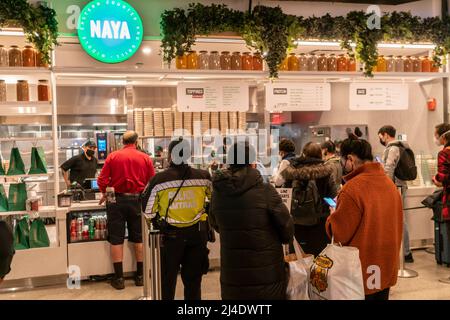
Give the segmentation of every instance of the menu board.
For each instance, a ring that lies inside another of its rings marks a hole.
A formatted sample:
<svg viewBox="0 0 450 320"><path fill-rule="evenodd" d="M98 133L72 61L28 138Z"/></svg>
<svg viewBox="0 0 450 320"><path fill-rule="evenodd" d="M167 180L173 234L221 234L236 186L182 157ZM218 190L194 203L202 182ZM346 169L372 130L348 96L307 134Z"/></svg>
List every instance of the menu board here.
<svg viewBox="0 0 450 320"><path fill-rule="evenodd" d="M177 103L178 111L183 112L217 112L221 111L225 112L230 111L235 111L246 112L249 108L249 88L248 84L232 82L191 82L187 83L179 83L177 89Z"/></svg>
<svg viewBox="0 0 450 320"><path fill-rule="evenodd" d="M292 200L292 188L276 188L276 189L281 197L283 203L285 204L289 211L291 210Z"/></svg>
<svg viewBox="0 0 450 320"><path fill-rule="evenodd" d="M327 111L331 110L331 87L329 83L268 83L265 88L266 90L266 109L269 111L279 112L286 111Z"/></svg>
<svg viewBox="0 0 450 320"><path fill-rule="evenodd" d="M388 83L350 83L350 110L407 110L409 103L409 88L408 84Z"/></svg>

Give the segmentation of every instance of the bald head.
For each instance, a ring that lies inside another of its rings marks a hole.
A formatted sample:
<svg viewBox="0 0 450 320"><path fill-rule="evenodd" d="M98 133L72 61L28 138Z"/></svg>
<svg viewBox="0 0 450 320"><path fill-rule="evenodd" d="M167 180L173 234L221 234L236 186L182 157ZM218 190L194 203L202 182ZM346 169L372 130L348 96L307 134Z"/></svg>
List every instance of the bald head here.
<svg viewBox="0 0 450 320"><path fill-rule="evenodd" d="M134 131L129 130L131 131L126 131L123 136L123 144L125 145L136 144L136 143L138 139L138 134Z"/></svg>

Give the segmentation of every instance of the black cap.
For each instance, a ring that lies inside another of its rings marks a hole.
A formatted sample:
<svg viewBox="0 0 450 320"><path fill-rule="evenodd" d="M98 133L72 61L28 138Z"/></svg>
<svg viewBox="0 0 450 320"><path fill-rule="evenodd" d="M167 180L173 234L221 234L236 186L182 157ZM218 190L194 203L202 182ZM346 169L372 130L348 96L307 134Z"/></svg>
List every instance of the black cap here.
<svg viewBox="0 0 450 320"><path fill-rule="evenodd" d="M87 140L87 141L83 143L82 147L95 147L95 148L97 147L96 143L92 140Z"/></svg>

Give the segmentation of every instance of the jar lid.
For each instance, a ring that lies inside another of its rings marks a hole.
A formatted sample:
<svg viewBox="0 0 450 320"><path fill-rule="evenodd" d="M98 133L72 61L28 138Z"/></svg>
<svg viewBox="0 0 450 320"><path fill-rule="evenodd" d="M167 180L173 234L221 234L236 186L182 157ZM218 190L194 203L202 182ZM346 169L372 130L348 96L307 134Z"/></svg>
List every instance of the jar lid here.
<svg viewBox="0 0 450 320"><path fill-rule="evenodd" d="M301 56L305 56L305 53L300 53Z"/></svg>
<svg viewBox="0 0 450 320"><path fill-rule="evenodd" d="M25 45L27 46L25 46L23 47L28 49L31 48L32 50L33 46L29 45Z"/></svg>
<svg viewBox="0 0 450 320"><path fill-rule="evenodd" d="M4 83L5 81L6 80L0 79L0 83Z"/></svg>
<svg viewBox="0 0 450 320"><path fill-rule="evenodd" d="M203 50L198 52L202 53L207 53L209 51Z"/></svg>
<svg viewBox="0 0 450 320"><path fill-rule="evenodd" d="M195 53L197 52L193 50L189 50L191 51L188 51L188 53Z"/></svg>
<svg viewBox="0 0 450 320"><path fill-rule="evenodd" d="M243 52L244 55L250 55L250 52Z"/></svg>
<svg viewBox="0 0 450 320"><path fill-rule="evenodd" d="M223 51L220 53L225 54L229 54L231 52L227 51Z"/></svg>
<svg viewBox="0 0 450 320"><path fill-rule="evenodd" d="M401 55L397 56L397 58L404 58L402 57L404 56Z"/></svg>
<svg viewBox="0 0 450 320"><path fill-rule="evenodd" d="M16 45L12 45L9 47L14 48L18 48L18 46Z"/></svg>
<svg viewBox="0 0 450 320"><path fill-rule="evenodd" d="M422 58L427 59L429 59L429 56L422 56Z"/></svg>
<svg viewBox="0 0 450 320"><path fill-rule="evenodd" d="M211 54L218 54L218 51L211 51Z"/></svg>
<svg viewBox="0 0 450 320"><path fill-rule="evenodd" d="M330 54L330 57L334 57L336 55L334 54Z"/></svg>
<svg viewBox="0 0 450 320"><path fill-rule="evenodd" d="M235 51L235 52L232 53L234 54L240 54L240 52L239 51Z"/></svg>
<svg viewBox="0 0 450 320"><path fill-rule="evenodd" d="M17 80L17 82L24 83L22 82L27 82L27 80Z"/></svg>
<svg viewBox="0 0 450 320"><path fill-rule="evenodd" d="M327 56L325 55L327 54L324 53L320 54L320 56Z"/></svg>
<svg viewBox="0 0 450 320"><path fill-rule="evenodd" d="M295 56L297 54L293 53L290 53L291 56Z"/></svg>
<svg viewBox="0 0 450 320"><path fill-rule="evenodd" d="M48 80L44 79L40 80L37 81L39 82L46 82L47 84Z"/></svg>

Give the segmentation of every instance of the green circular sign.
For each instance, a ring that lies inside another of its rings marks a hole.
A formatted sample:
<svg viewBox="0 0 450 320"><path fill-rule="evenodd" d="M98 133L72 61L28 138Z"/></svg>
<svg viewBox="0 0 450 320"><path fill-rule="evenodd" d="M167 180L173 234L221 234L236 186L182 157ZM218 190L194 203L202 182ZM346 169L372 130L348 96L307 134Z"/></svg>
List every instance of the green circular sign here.
<svg viewBox="0 0 450 320"><path fill-rule="evenodd" d="M81 12L78 22L78 36L83 49L92 57L104 63L117 63L122 62L132 57L139 48L143 38L143 27L141 18L135 9L126 2L121 0L95 0L87 4Z"/></svg>

